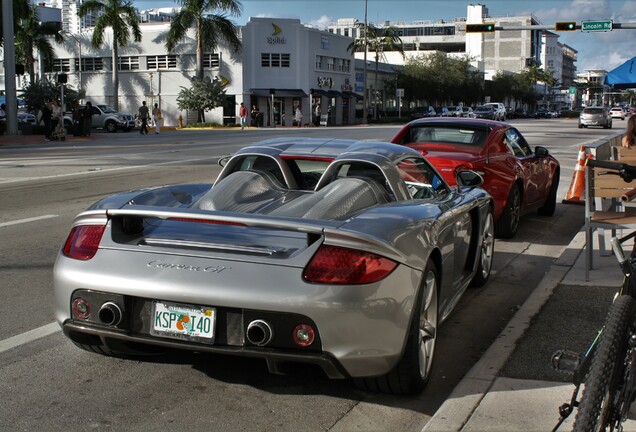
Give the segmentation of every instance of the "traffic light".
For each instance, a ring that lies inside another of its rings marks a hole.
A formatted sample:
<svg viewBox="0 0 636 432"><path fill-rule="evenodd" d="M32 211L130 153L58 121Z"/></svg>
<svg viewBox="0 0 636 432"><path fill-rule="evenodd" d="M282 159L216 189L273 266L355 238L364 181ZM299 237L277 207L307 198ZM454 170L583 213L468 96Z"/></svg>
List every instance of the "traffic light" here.
<svg viewBox="0 0 636 432"><path fill-rule="evenodd" d="M575 31L576 29L576 22L559 22L555 23L555 31Z"/></svg>
<svg viewBox="0 0 636 432"><path fill-rule="evenodd" d="M495 24L493 23L484 23L482 24L466 24L465 28L465 32L468 33L495 32Z"/></svg>

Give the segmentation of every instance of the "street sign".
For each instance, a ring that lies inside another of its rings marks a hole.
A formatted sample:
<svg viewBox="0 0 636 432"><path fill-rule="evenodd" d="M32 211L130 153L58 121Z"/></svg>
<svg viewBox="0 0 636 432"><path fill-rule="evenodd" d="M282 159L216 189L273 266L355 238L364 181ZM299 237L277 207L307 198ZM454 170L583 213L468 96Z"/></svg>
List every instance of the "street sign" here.
<svg viewBox="0 0 636 432"><path fill-rule="evenodd" d="M396 91L396 97L401 98L399 97L404 97L405 92L404 88L397 88Z"/></svg>
<svg viewBox="0 0 636 432"><path fill-rule="evenodd" d="M612 31L613 25L613 20L603 20L601 21L583 21L581 24L581 31L588 32L608 31Z"/></svg>
<svg viewBox="0 0 636 432"><path fill-rule="evenodd" d="M576 89L578 89L574 86L570 86L569 89L569 94L576 94Z"/></svg>

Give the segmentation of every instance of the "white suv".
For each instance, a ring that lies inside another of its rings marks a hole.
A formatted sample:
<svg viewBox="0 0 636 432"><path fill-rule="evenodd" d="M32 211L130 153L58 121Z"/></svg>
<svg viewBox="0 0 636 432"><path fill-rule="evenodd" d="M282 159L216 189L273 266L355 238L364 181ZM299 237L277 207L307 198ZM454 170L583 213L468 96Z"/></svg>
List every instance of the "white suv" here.
<svg viewBox="0 0 636 432"><path fill-rule="evenodd" d="M506 119L506 109L503 103L488 103L484 104L484 105L493 107L495 111L495 116L494 120L503 121L507 120Z"/></svg>

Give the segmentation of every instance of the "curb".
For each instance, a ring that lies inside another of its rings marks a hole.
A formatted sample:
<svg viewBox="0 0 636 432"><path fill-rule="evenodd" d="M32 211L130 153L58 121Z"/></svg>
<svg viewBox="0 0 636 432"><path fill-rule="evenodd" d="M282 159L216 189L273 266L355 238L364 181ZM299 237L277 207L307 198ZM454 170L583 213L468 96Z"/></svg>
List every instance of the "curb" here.
<svg viewBox="0 0 636 432"><path fill-rule="evenodd" d="M460 382L421 431L436 431L459 432L465 426L492 386L499 372L512 354L519 340L525 333L534 318L548 300L557 286L562 282L582 252L585 245L585 231L579 231L567 247L552 265L535 289L512 319L485 353Z"/></svg>

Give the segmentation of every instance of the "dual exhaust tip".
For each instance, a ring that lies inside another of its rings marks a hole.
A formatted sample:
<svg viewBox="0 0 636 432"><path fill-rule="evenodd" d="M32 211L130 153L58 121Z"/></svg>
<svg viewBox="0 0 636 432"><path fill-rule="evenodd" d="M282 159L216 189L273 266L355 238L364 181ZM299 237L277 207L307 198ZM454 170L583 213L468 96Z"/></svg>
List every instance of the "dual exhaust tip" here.
<svg viewBox="0 0 636 432"><path fill-rule="evenodd" d="M273 338L273 331L271 327L265 320L257 319L249 323L247 327L246 334L247 340L252 344L260 347L265 346L271 342ZM120 324L123 318L123 313L121 309L116 303L110 301L103 304L98 313L98 317L101 323L112 326L116 326Z"/></svg>

